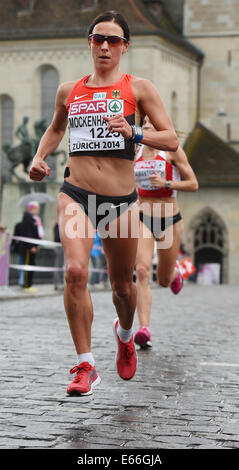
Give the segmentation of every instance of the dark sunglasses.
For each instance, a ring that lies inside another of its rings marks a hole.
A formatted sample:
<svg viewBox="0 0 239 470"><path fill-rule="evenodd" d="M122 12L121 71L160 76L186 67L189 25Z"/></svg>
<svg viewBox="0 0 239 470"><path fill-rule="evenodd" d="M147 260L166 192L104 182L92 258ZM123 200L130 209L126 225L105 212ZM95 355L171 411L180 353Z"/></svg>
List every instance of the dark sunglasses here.
<svg viewBox="0 0 239 470"><path fill-rule="evenodd" d="M113 46L117 46L123 43L122 42L122 41L127 42L127 39L123 37L115 35L107 36L106 36L99 34L90 34L88 37L88 39L93 41L93 43L97 45L101 45L105 42L103 41L107 41L109 45Z"/></svg>

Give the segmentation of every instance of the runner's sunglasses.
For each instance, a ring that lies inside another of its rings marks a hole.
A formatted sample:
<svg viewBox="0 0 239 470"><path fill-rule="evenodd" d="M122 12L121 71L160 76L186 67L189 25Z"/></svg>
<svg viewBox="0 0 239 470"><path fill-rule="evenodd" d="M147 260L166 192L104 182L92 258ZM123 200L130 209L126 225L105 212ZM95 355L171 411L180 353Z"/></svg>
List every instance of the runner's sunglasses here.
<svg viewBox="0 0 239 470"><path fill-rule="evenodd" d="M127 39L123 37L115 35L107 36L106 36L99 34L90 34L88 37L89 40L93 40L91 41L96 45L101 45L105 42L103 41L107 41L110 46L117 46L123 43L122 42L122 41L127 42Z"/></svg>

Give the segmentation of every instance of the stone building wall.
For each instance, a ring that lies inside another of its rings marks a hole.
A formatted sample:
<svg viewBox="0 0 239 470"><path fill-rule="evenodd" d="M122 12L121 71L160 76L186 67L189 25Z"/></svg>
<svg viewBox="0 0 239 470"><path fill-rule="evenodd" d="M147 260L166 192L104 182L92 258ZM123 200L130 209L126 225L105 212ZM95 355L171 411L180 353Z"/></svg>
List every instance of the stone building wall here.
<svg viewBox="0 0 239 470"><path fill-rule="evenodd" d="M211 36L218 35L230 35L239 33L239 17L238 13L239 7L238 0L185 0L184 5L184 32L186 36L211 35Z"/></svg>
<svg viewBox="0 0 239 470"><path fill-rule="evenodd" d="M239 249L238 226L238 190L231 188L222 189L218 188L199 188L199 192L193 193L180 192L178 198L179 206L183 217L184 225L183 241L187 250L194 259L195 252L194 250L193 229L195 218L199 217L203 210L207 209L211 210L213 214L216 214L221 223L224 228L224 240L225 244L224 263L225 274L224 281L231 284L239 284Z"/></svg>
<svg viewBox="0 0 239 470"><path fill-rule="evenodd" d="M238 79L239 67L239 4L238 0L225 1L221 0L185 0L184 33L187 38L196 46L205 52L205 57L201 72L200 101L200 119L203 124L212 130L237 150L239 150L239 136L238 132L239 122L239 83Z"/></svg>

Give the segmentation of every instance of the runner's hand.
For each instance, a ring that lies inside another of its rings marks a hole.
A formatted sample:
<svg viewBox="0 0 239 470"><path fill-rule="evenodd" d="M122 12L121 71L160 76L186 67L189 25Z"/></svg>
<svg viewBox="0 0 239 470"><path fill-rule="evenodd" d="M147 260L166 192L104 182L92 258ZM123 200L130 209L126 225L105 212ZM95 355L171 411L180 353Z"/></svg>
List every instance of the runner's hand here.
<svg viewBox="0 0 239 470"><path fill-rule="evenodd" d="M161 177L161 175L154 170L154 172L153 174L149 176L149 178L153 187L156 187L161 188L165 187L166 181L166 180Z"/></svg>
<svg viewBox="0 0 239 470"><path fill-rule="evenodd" d="M123 115L119 114L116 115L111 117L103 116L103 119L108 122L108 130L112 133L118 132L126 139L130 139L132 136L132 129L128 122L126 120Z"/></svg>
<svg viewBox="0 0 239 470"><path fill-rule="evenodd" d="M48 166L45 161L40 158L34 157L29 173L30 179L37 181L41 181L45 176L49 176L50 174L51 169Z"/></svg>

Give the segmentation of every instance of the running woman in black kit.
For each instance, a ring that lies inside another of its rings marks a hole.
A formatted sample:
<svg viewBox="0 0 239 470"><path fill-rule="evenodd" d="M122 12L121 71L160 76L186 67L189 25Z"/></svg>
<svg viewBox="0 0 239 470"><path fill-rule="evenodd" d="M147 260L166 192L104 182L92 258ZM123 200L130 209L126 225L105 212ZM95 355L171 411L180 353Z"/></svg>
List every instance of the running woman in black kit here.
<svg viewBox="0 0 239 470"><path fill-rule="evenodd" d="M134 144L140 142L161 149L175 151L178 146L178 139L158 93L150 81L121 73L119 69L121 56L128 51L130 35L128 26L122 15L114 11L110 11L98 16L89 27L88 41L94 65L94 73L77 81L64 83L59 86L56 97L55 113L52 121L42 138L30 170L30 178L39 181L49 174L50 169L45 160L60 143L68 123L69 129L69 158L65 174L65 179L58 197L58 219L61 239L65 255L66 265L64 302L70 328L77 354L77 364L70 371L77 374L66 390L70 394L92 394L92 388L100 382L100 378L96 371L94 359L91 349L91 329L93 318L93 311L91 299L87 286L89 260L94 237L94 229L101 229L105 213L100 215L102 204L108 204L108 226L115 224L118 231L117 237L109 236L102 238L103 247L107 260L109 274L117 316L114 322L114 332L118 347L116 365L119 376L126 380L132 378L136 372L137 358L133 340L132 328L136 304L136 288L133 282L133 276L138 238L131 236L133 231L132 214L137 212L134 166ZM135 116L137 109L143 118L147 114L153 123L156 130L142 133L142 129L136 125ZM86 229L86 236L73 236L71 221L77 211L78 228L92 228L90 235ZM128 224L128 237L119 237L119 229L122 220ZM77 207L75 213L72 207Z"/></svg>

